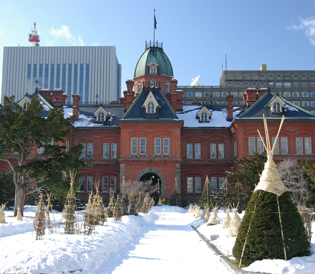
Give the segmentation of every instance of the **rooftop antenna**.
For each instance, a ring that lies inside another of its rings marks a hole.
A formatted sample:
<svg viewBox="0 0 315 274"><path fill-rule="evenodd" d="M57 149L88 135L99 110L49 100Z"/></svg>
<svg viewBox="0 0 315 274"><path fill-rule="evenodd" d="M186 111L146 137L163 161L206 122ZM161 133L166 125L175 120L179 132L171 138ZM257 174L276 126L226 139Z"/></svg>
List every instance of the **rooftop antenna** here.
<svg viewBox="0 0 315 274"><path fill-rule="evenodd" d="M34 47L35 46L39 46L39 44L38 44L40 41L39 37L38 32L36 29L36 22L34 22L34 28L29 35L29 37L28 41L32 43Z"/></svg>
<svg viewBox="0 0 315 274"><path fill-rule="evenodd" d="M155 46L155 30L157 27L157 23L155 15L155 8L154 10L154 22L153 37L153 46Z"/></svg>

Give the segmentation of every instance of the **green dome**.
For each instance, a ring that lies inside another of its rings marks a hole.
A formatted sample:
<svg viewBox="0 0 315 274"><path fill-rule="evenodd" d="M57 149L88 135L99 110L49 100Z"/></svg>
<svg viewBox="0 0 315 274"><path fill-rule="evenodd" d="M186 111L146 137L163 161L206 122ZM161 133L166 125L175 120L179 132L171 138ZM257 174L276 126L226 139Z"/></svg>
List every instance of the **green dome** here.
<svg viewBox="0 0 315 274"><path fill-rule="evenodd" d="M139 59L135 68L134 77L142 76L143 75L150 74L150 70L149 64L153 63L157 64L157 73L154 74L162 75L173 76L173 71L171 63L169 59L161 47L148 47Z"/></svg>

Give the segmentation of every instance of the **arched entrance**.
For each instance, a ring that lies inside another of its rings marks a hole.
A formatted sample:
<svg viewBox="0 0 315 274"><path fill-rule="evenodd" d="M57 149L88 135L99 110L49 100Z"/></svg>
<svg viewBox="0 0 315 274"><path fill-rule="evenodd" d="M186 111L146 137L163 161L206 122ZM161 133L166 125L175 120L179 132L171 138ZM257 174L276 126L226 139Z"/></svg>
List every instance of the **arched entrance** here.
<svg viewBox="0 0 315 274"><path fill-rule="evenodd" d="M155 177L153 178L157 183L157 179L159 179L160 185L161 196L162 198L165 197L165 180L163 175L160 171L156 169L151 166L149 167L144 169L140 171L138 175L137 176L136 181L143 181L142 177L143 178L148 178L153 175Z"/></svg>
<svg viewBox="0 0 315 274"><path fill-rule="evenodd" d="M141 177L140 181L147 182L151 182L151 186L154 188L150 190L153 191L150 193L152 198L153 198L155 202L155 206L158 203L161 191L161 180L159 176L157 174L153 173L146 173Z"/></svg>

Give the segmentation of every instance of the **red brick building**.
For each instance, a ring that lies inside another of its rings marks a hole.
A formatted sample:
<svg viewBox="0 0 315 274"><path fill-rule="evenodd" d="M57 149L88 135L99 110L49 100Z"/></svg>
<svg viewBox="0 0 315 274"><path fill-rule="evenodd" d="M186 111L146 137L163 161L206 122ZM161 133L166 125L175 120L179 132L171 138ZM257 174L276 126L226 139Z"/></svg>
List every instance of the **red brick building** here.
<svg viewBox="0 0 315 274"><path fill-rule="evenodd" d="M69 145L86 144L81 156L93 164L92 168L82 170L82 174L78 196L85 199L93 187L93 182L100 181L100 191L107 202L109 195L109 189L114 189L118 194L122 180L131 181L151 180L155 184L159 181L162 197L168 199L174 190L176 178L184 203L198 200L202 192L206 176L210 179L214 192L218 192L223 185L225 174L231 167L236 159L244 157L252 157L254 152L262 153L264 149L256 129L263 133L263 114L267 117L270 136L275 138L282 115L286 116L275 152L276 159L294 158L315 160L314 154L315 116L265 89L258 90L250 88L244 91L243 99L245 107L233 107L233 95L226 96L228 107L193 105L183 105L183 93L177 90L177 80L173 78L173 71L171 63L160 45L147 47L137 63L133 80L127 80L127 89L118 103L104 106L79 106L79 95L73 95L74 103L73 108L65 108L66 115L77 114L78 116L68 141ZM42 91L40 96L45 104L52 105L56 96L60 107L60 101L65 102L64 96L58 91ZM20 102L25 104L27 96ZM6 168L1 166L1 170Z"/></svg>

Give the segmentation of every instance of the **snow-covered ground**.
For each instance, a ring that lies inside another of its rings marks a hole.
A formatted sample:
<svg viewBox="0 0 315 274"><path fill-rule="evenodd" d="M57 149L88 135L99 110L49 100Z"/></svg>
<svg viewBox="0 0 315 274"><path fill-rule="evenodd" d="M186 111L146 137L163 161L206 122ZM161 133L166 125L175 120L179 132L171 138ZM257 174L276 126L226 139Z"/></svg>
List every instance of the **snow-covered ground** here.
<svg viewBox="0 0 315 274"><path fill-rule="evenodd" d="M219 257L214 254L198 236L191 226L199 227L199 231L221 250L226 256L232 258L232 250L236 237L226 237L227 230L222 229L222 225L208 226L202 220L194 218L192 214L181 208L168 206L153 207L149 214L141 214L137 216L123 216L121 222L115 222L111 218L105 226L97 226L94 235L90 236L58 234L49 234L47 230L42 240L35 240L35 233L33 229L33 224L36 208L30 206L25 209L23 221L18 221L12 217L13 211L5 211L6 223L0 225L0 273L138 273L201 273L207 269L212 273L229 273L223 264L219 261ZM315 265L315 238L312 237L312 256L291 259L287 261L281 260L268 260L258 261L249 266L246 270L273 273L314 273ZM222 210L217 214L222 222L225 214ZM61 213L55 213L54 217L58 222L61 218ZM82 220L82 211L77 214Z"/></svg>

